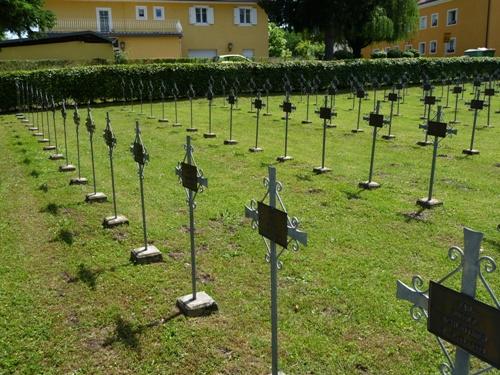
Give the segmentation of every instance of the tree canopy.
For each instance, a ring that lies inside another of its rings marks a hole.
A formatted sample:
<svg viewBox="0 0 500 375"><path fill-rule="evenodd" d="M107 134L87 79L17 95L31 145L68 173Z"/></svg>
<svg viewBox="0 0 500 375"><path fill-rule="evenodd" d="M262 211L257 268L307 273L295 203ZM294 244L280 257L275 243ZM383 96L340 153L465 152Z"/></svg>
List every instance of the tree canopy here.
<svg viewBox="0 0 500 375"><path fill-rule="evenodd" d="M416 0L260 0L261 5L269 15L270 20L284 27L297 31L307 30L322 33L325 44L325 59L332 59L335 43L348 44L352 49L355 56L360 56L361 49L373 42L385 40L389 41L400 40L408 37L415 31L418 20L418 8Z"/></svg>
<svg viewBox="0 0 500 375"><path fill-rule="evenodd" d="M0 0L0 34L2 35L8 32L16 34L20 37L25 33L29 37L35 36L38 32L42 32L52 27L55 22L55 17L53 13L43 8L44 0Z"/></svg>

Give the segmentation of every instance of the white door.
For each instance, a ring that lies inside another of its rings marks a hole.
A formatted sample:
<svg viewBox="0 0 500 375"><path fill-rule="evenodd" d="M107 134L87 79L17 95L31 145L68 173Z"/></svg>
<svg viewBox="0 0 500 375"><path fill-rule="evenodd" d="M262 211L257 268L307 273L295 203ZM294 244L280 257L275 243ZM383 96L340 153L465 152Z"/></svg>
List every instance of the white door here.
<svg viewBox="0 0 500 375"><path fill-rule="evenodd" d="M97 31L100 32L107 33L111 32L112 29L111 10L110 8L98 8L96 9L97 21Z"/></svg>
<svg viewBox="0 0 500 375"><path fill-rule="evenodd" d="M218 55L216 50L198 50L194 49L192 50L188 50L188 57L191 58L212 58Z"/></svg>

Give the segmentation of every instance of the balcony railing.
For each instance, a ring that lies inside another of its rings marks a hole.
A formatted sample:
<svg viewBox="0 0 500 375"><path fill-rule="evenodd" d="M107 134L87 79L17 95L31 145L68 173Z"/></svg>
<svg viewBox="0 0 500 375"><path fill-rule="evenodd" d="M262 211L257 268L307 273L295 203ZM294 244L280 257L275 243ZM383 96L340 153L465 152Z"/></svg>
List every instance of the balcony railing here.
<svg viewBox="0 0 500 375"><path fill-rule="evenodd" d="M131 34L135 35L142 34L182 34L182 26L179 20L146 20L124 19L112 19L109 23L99 24L95 18L72 18L70 19L58 19L55 26L49 32L59 33L63 33L81 31L92 31L105 34L116 35Z"/></svg>

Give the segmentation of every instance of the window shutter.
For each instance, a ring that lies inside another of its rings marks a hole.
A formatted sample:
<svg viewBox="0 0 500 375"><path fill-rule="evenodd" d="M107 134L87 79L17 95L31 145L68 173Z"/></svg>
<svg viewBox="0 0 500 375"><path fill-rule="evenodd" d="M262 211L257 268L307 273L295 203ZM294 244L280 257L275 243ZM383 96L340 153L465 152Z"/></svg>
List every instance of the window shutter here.
<svg viewBox="0 0 500 375"><path fill-rule="evenodd" d="M214 9L210 7L208 8L207 9L207 18L208 24L214 24Z"/></svg>
<svg viewBox="0 0 500 375"><path fill-rule="evenodd" d="M195 8L194 7L190 7L189 10L189 23L191 24L195 24L196 22Z"/></svg>
<svg viewBox="0 0 500 375"><path fill-rule="evenodd" d="M256 25L257 23L257 9L253 8L252 8L250 13L250 17L251 23L252 25Z"/></svg>
<svg viewBox="0 0 500 375"><path fill-rule="evenodd" d="M240 23L240 8L235 8L234 11L234 23L235 25L239 25Z"/></svg>

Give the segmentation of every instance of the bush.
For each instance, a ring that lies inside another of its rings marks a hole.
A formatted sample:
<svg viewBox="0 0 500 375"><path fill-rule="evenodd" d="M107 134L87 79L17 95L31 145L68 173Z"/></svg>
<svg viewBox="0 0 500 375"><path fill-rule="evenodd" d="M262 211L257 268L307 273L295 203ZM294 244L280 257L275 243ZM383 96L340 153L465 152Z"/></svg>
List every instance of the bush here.
<svg viewBox="0 0 500 375"><path fill-rule="evenodd" d="M409 49L405 52L411 52L413 55L413 57L420 57L420 54L418 50L413 48Z"/></svg>
<svg viewBox="0 0 500 375"><path fill-rule="evenodd" d="M293 55L301 57L305 59L319 59L323 57L325 48L324 43L313 42L310 40L301 40L297 45L294 50L295 54Z"/></svg>
<svg viewBox="0 0 500 375"><path fill-rule="evenodd" d="M399 58L403 57L403 53L398 49L389 49L387 52L387 57L390 58Z"/></svg>
<svg viewBox="0 0 500 375"><path fill-rule="evenodd" d="M374 52L371 54L371 58L376 59L383 58L387 58L387 54L386 52L382 50L383 51L378 51Z"/></svg>
<svg viewBox="0 0 500 375"><path fill-rule="evenodd" d="M347 88L349 75L361 77L376 77L381 78L387 75L393 80L399 79L403 73L407 74L411 83L419 83L423 72L431 79L440 79L443 75L454 77L463 73L469 76L479 73L489 74L500 68L500 58L480 58L458 57L454 58L382 59L377 60L361 59L338 61L289 61L278 63L246 64L188 63L150 64L143 65L133 64L90 66L70 68L7 72L0 73L0 111L5 112L15 110L16 96L15 81L21 80L46 91L53 96L56 102L60 102L63 98L73 100L79 103L101 100L105 101L122 99L122 79L127 83L126 95L129 96L128 83L133 79L136 87L140 78L146 85L150 79L155 86L154 97L159 99L158 85L162 81L167 85L170 94L170 88L175 81L182 97L186 92L191 82L198 96L204 95L210 75L216 83L214 89L217 95L221 93L221 83L223 76L230 84L237 78L242 84L240 91L246 90L246 82L253 78L260 88L267 77L270 81L275 92L282 92L284 74L288 76L295 88L299 87L298 82L302 74L307 80L319 76L325 87L335 76L339 81L339 89Z"/></svg>
<svg viewBox="0 0 500 375"><path fill-rule="evenodd" d="M413 58L415 57L413 53L410 51L405 51L402 53L402 57L407 58Z"/></svg>
<svg viewBox="0 0 500 375"><path fill-rule="evenodd" d="M339 60L354 59L354 57L353 53L347 50L338 50L333 53L333 57L335 60Z"/></svg>

